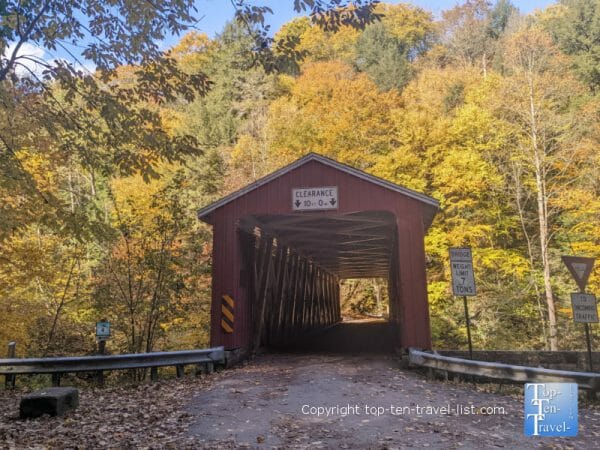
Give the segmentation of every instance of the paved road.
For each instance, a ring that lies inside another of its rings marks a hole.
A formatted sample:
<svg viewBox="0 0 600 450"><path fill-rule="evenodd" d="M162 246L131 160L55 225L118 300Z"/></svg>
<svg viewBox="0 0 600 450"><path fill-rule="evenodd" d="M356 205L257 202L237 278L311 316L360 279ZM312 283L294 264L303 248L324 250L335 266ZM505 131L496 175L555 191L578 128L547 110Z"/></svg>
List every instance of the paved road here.
<svg viewBox="0 0 600 450"><path fill-rule="evenodd" d="M196 442L207 447L294 448L369 448L380 449L429 447L434 448L599 448L600 414L597 408L580 406L580 429L578 438L537 440L523 436L523 400L519 393L500 395L465 383L429 382L416 372L399 369L397 359L383 355L272 354L261 356L249 364L220 374L210 388L195 395L188 410L194 417L190 431ZM466 415L472 410L471 405L476 408L483 407L504 408L494 415ZM394 412L403 414L393 415L391 406L403 408ZM438 408L450 406L451 415ZM326 415L317 416L318 410ZM372 408L369 414L365 407Z"/></svg>

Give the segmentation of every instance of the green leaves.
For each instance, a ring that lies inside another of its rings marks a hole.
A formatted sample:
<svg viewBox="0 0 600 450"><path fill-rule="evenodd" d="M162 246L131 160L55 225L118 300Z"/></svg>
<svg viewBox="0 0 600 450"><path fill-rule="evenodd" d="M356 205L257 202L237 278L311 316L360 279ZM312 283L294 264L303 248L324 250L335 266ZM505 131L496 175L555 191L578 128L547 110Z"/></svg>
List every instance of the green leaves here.
<svg viewBox="0 0 600 450"><path fill-rule="evenodd" d="M547 30L565 53L573 56L574 66L582 81L586 83L592 92L596 93L600 87L600 0L562 0L560 4L559 14L545 18L543 22Z"/></svg>

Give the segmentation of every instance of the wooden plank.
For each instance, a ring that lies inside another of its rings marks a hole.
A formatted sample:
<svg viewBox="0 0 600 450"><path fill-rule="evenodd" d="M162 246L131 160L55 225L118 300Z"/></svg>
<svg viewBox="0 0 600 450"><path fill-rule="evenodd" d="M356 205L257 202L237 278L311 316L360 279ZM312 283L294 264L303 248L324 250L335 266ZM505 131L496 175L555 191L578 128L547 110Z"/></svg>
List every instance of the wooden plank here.
<svg viewBox="0 0 600 450"><path fill-rule="evenodd" d="M276 315L278 315L281 304L281 292L284 274L285 274L285 264L288 248L282 245L278 245L277 258L275 264L275 269L276 273L269 298L268 306L266 310L266 316L265 321L266 327L265 331L266 333L267 343L268 343L273 334L273 328L275 327Z"/></svg>
<svg viewBox="0 0 600 450"><path fill-rule="evenodd" d="M303 305L303 319L301 329L302 332L308 327L309 319L309 312L312 305L314 293L314 278L316 267L312 262L309 266L307 277L307 282L306 286L307 288L306 292L304 296Z"/></svg>
<svg viewBox="0 0 600 450"><path fill-rule="evenodd" d="M331 325L334 321L334 313L333 315L334 307L333 282L334 276L330 273L328 276L327 282L328 310L327 325Z"/></svg>
<svg viewBox="0 0 600 450"><path fill-rule="evenodd" d="M283 279L281 281L281 288L278 295L279 298L277 312L277 316L275 319L273 327L274 336L273 337L278 339L281 332L283 318L289 295L289 285L293 261L294 259L292 253L289 248L286 251L283 275Z"/></svg>
<svg viewBox="0 0 600 450"><path fill-rule="evenodd" d="M319 286L318 283L318 279L320 268L315 265L312 280L312 300L310 305L311 307L310 312L311 310L310 322L309 320L308 327L309 329L314 327L316 316L318 309L319 294L318 290Z"/></svg>
<svg viewBox="0 0 600 450"><path fill-rule="evenodd" d="M294 277L295 281L294 282L293 296L292 301L290 306L290 310L288 326L285 333L285 337L288 338L292 336L295 325L297 318L298 298L300 294L301 288L301 282L303 270L303 265L305 260L298 255L298 260L296 266Z"/></svg>
<svg viewBox="0 0 600 450"><path fill-rule="evenodd" d="M313 327L318 327L323 326L323 317L324 303L323 296L324 292L323 287L323 275L324 277L323 269L319 268L317 271L316 286L316 303L314 319L313 323Z"/></svg>
<svg viewBox="0 0 600 450"><path fill-rule="evenodd" d="M266 242L261 238L258 246L264 246L260 263L260 267L255 265L256 294L254 307L255 327L253 334L253 339L251 349L252 354L258 349L262 335L262 330L264 322L264 315L266 300L266 293L269 285L272 265L273 261L272 249L273 245L273 237L267 237Z"/></svg>
<svg viewBox="0 0 600 450"><path fill-rule="evenodd" d="M309 290L310 275L311 265L310 261L305 259L304 269L303 274L301 280L301 288L298 305L298 319L294 326L294 334L297 335L303 328L305 324L305 313L307 294Z"/></svg>
<svg viewBox="0 0 600 450"><path fill-rule="evenodd" d="M297 255L290 251L289 260L289 264L287 270L288 271L284 291L282 295L282 303L279 318L279 323L277 329L277 342L280 343L285 340L285 333L290 324L293 302L293 292L295 280L296 270L298 259Z"/></svg>

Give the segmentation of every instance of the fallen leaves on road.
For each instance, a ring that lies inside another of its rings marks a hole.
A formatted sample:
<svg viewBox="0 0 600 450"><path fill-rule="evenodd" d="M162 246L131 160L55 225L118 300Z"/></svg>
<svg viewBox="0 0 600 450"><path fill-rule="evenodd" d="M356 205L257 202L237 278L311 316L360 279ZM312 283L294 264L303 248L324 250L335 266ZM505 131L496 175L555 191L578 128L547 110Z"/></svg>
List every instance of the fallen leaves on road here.
<svg viewBox="0 0 600 450"><path fill-rule="evenodd" d="M80 404L78 408L61 417L44 416L33 420L18 420L19 403L22 392L0 391L0 448L187 448L197 448L194 438L188 436L188 429L191 419L185 408L192 395L210 386L212 376L204 378L186 378L179 380L167 380L135 387L87 388L80 389Z"/></svg>

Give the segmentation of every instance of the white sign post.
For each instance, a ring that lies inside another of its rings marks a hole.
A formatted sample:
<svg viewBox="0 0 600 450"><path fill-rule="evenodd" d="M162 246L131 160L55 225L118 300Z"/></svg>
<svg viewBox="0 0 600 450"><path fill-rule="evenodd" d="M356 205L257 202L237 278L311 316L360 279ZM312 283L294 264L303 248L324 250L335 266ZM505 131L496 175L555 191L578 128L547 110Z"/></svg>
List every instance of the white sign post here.
<svg viewBox="0 0 600 450"><path fill-rule="evenodd" d="M292 189L292 211L298 211L331 210L338 209L338 190L337 186L331 186L327 187L320 187L298 188Z"/></svg>
<svg viewBox="0 0 600 450"><path fill-rule="evenodd" d="M473 359L471 334L470 329L470 320L467 301L467 296L475 296L476 294L472 257L472 253L470 248L452 248L449 250L450 256L450 261L453 291L454 295L463 297L467 329L467 333L470 359Z"/></svg>

